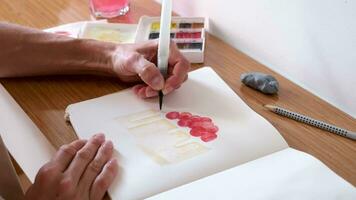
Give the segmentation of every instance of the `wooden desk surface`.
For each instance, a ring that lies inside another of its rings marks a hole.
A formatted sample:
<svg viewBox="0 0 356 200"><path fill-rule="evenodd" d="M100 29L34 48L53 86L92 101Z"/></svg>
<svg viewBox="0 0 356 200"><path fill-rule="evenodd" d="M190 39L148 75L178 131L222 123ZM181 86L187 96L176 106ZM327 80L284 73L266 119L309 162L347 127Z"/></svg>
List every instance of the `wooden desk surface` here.
<svg viewBox="0 0 356 200"><path fill-rule="evenodd" d="M205 61L204 65L212 66L215 70L250 107L269 121L277 128L291 147L308 153L318 158L334 171L352 184L356 186L356 142L344 138L276 115L265 110L262 105L267 104L275 104L345 128L356 131L356 120L312 94L230 46L212 35L208 35ZM75 139L75 134L70 125L66 124L63 118L66 106L73 103L115 92L130 86L113 79L91 76L54 76L48 77L4 79L0 81L34 122L46 136L52 144L58 147ZM87 0L25 0L2 0L0 8L0 20L42 29L51 27L66 23L90 19L90 15ZM249 71L258 71L273 74L280 82L281 87L278 96L266 96L242 85L239 80L240 74ZM141 15L148 15L155 16L159 15L160 6L151 0L131 0L131 10L128 15L114 20L119 22L136 23ZM195 65L193 69L197 68L203 65Z"/></svg>

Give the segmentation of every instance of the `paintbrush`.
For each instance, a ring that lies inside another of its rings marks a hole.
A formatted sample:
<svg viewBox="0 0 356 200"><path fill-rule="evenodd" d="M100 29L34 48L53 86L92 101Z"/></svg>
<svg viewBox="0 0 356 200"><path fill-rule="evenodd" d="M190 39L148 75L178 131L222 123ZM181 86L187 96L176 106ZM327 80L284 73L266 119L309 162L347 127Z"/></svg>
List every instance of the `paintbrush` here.
<svg viewBox="0 0 356 200"><path fill-rule="evenodd" d="M160 31L158 44L157 65L161 73L164 78L167 78L168 68L168 64L170 41L171 16L172 10L172 0L163 0L162 3L161 10L160 27ZM162 90L160 91L159 92L159 104L160 110L162 110L163 98L163 94Z"/></svg>

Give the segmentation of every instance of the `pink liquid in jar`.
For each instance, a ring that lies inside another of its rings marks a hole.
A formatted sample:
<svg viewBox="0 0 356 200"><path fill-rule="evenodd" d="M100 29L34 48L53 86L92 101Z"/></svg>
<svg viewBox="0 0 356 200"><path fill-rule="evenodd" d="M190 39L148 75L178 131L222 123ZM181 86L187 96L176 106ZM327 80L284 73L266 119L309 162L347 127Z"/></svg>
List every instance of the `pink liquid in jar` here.
<svg viewBox="0 0 356 200"><path fill-rule="evenodd" d="M92 12L95 17L110 18L116 17L118 16L125 15L129 10L129 0L89 0L90 2L90 7Z"/></svg>

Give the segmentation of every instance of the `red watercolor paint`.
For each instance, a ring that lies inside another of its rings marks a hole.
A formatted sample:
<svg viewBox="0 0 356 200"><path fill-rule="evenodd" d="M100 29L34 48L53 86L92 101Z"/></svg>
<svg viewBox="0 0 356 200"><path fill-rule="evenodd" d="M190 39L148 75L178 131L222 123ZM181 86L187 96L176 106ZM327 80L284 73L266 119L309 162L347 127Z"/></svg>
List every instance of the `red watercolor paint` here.
<svg viewBox="0 0 356 200"><path fill-rule="evenodd" d="M177 33L176 34L176 38L191 38L190 35L192 34L185 32L179 32Z"/></svg>
<svg viewBox="0 0 356 200"><path fill-rule="evenodd" d="M198 39L196 38L201 38L201 32L194 32L193 34L192 32L191 38Z"/></svg>
<svg viewBox="0 0 356 200"><path fill-rule="evenodd" d="M219 130L218 126L214 124L212 119L208 117L196 115L192 115L191 113L187 112L183 112L179 113L179 112L174 111L166 114L166 118L172 120L178 120L177 124L181 127L189 127L190 129L190 134L194 137L200 137L201 141L207 142L211 141L217 138L217 134L216 134Z"/></svg>
<svg viewBox="0 0 356 200"><path fill-rule="evenodd" d="M212 122L212 119L208 117L201 117L200 120L204 122Z"/></svg>
<svg viewBox="0 0 356 200"><path fill-rule="evenodd" d="M201 140L205 142L208 142L213 140L217 138L217 135L215 133L205 132L204 132L201 137Z"/></svg>
<svg viewBox="0 0 356 200"><path fill-rule="evenodd" d="M195 137L199 137L202 136L205 130L204 129L200 127L195 127L197 128L194 128L190 130L190 134Z"/></svg>
<svg viewBox="0 0 356 200"><path fill-rule="evenodd" d="M207 131L207 132L214 133L218 132L219 128L217 126L213 125L213 126L203 128Z"/></svg>
<svg viewBox="0 0 356 200"><path fill-rule="evenodd" d="M182 119L180 120L179 120L177 124L182 127L188 127L189 123L189 120Z"/></svg>
<svg viewBox="0 0 356 200"><path fill-rule="evenodd" d="M200 121L201 117L196 115L195 115L190 118L191 122L195 122Z"/></svg>
<svg viewBox="0 0 356 200"><path fill-rule="evenodd" d="M176 34L176 38L179 39L197 39L201 38L201 32L177 32Z"/></svg>
<svg viewBox="0 0 356 200"><path fill-rule="evenodd" d="M192 115L192 114L188 112L184 112L180 113L179 119L188 119L193 116Z"/></svg>
<svg viewBox="0 0 356 200"><path fill-rule="evenodd" d="M166 118L171 119L171 120L174 119L178 119L180 115L179 112L170 112L166 114Z"/></svg>
<svg viewBox="0 0 356 200"><path fill-rule="evenodd" d="M210 127L215 125L211 122L196 121L198 122L193 122L190 124L190 128L200 127L205 128Z"/></svg>

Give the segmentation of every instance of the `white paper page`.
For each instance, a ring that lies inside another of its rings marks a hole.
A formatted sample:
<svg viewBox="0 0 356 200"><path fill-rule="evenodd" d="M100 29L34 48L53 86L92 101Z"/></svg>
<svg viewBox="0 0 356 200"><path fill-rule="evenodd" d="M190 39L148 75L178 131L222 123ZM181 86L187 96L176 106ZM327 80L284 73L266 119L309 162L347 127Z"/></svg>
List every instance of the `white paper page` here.
<svg viewBox="0 0 356 200"><path fill-rule="evenodd" d="M75 38L78 38L79 33L82 27L86 22L87 21L83 21L79 22L76 22L62 25L54 27L47 29L43 30L46 32L54 33L59 34L61 34Z"/></svg>
<svg viewBox="0 0 356 200"><path fill-rule="evenodd" d="M107 23L107 20L103 19L105 20L89 21L82 21L71 23L61 25L47 29L43 30L46 32L54 33L56 34L60 34L71 37L75 38L79 38L78 37L83 26L84 25L88 22L91 23Z"/></svg>
<svg viewBox="0 0 356 200"><path fill-rule="evenodd" d="M288 147L285 141L273 126L246 105L211 68L206 67L190 73L187 82L178 90L169 95L164 97L163 112L172 111L186 111L203 116L211 117L219 129L217 138L209 142L204 142L199 138L190 136L188 128L179 128L174 121L167 120L158 113L158 99L143 100L136 97L130 89L110 95L72 105L68 107L71 122L79 137L87 138L98 132L104 132L108 138L112 140L119 153L120 174L109 191L113 199L142 199L210 175L283 149ZM150 126L136 126L143 121L128 122L132 119L140 119L145 115L153 115L146 120L162 119L155 123L148 123ZM177 149L177 143L183 143L190 145ZM172 139L172 134L178 137Z"/></svg>
<svg viewBox="0 0 356 200"><path fill-rule="evenodd" d="M167 200L197 199L212 200L219 199L230 200L240 199L257 200L314 200L318 199L329 200L352 200L356 199L356 191L354 187L333 172L317 159L308 154L289 148L278 152L222 172L166 192L150 198L147 200Z"/></svg>
<svg viewBox="0 0 356 200"><path fill-rule="evenodd" d="M54 147L50 144L43 134L29 118L26 114L10 95L0 83L0 133L9 152L20 166L31 182L33 182L38 171L46 162L50 160L55 151Z"/></svg>

